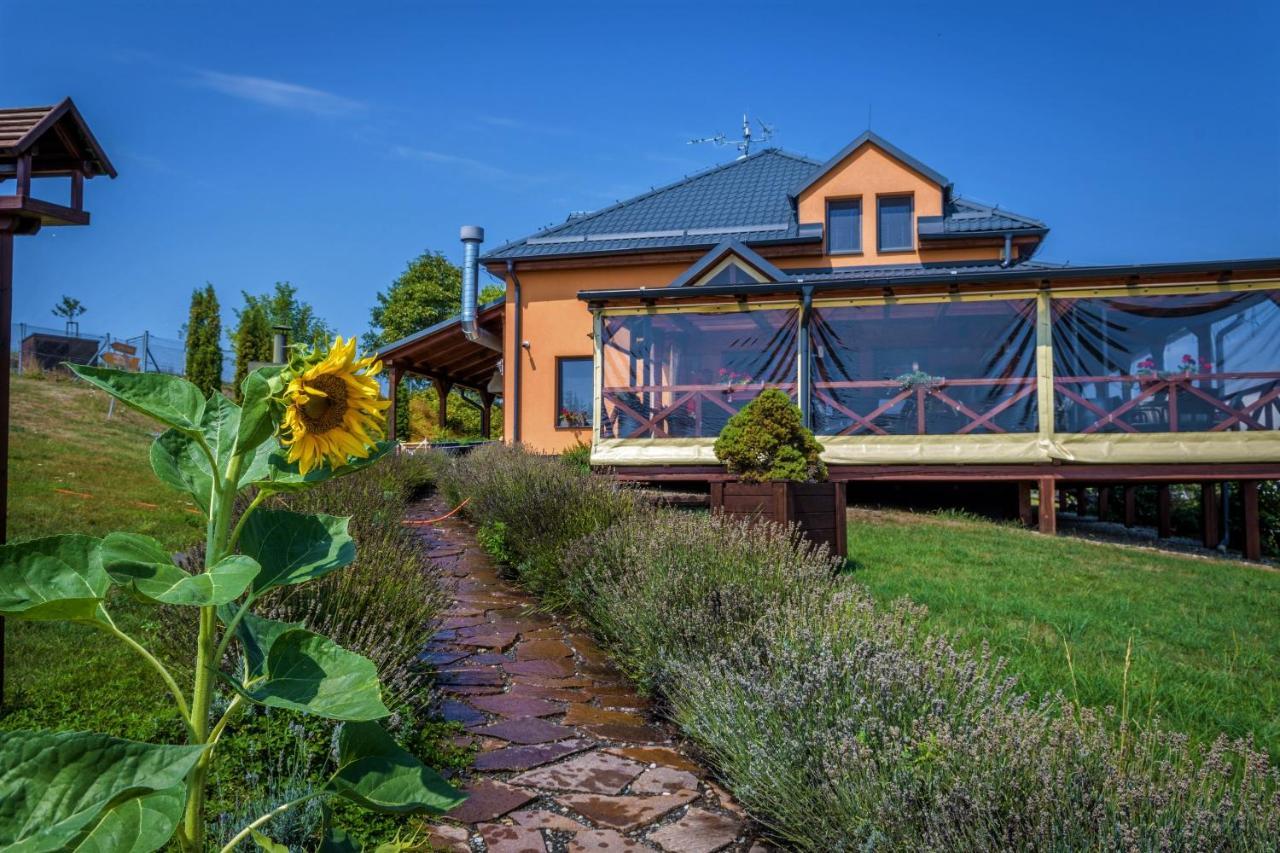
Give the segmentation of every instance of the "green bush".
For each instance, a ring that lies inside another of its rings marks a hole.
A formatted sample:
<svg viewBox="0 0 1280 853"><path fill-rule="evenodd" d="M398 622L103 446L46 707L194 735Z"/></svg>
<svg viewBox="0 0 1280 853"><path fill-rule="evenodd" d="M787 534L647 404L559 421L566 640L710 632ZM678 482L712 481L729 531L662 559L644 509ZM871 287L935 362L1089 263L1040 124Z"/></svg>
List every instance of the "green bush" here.
<svg viewBox="0 0 1280 853"><path fill-rule="evenodd" d="M572 447L568 448L560 453L561 461L586 473L590 473L590 465L591 445L578 440Z"/></svg>
<svg viewBox="0 0 1280 853"><path fill-rule="evenodd" d="M718 459L725 464L729 472L748 482L786 481L809 482L826 480L826 467L819 457L823 449L803 423L800 411L781 389L766 389L726 423L714 445L714 451Z"/></svg>

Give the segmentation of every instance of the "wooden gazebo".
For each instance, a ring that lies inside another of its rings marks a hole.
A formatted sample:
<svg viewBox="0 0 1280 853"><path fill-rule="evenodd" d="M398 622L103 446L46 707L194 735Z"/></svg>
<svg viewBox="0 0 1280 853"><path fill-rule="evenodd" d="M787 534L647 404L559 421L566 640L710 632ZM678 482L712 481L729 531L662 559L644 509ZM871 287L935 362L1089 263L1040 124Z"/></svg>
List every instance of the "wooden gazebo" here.
<svg viewBox="0 0 1280 853"><path fill-rule="evenodd" d="M15 236L36 234L43 226L87 225L91 219L83 204L83 181L99 176L116 177L117 172L69 97L54 106L15 108L0 108L0 345L7 360L11 355L13 245ZM9 419L9 364L0 380L0 542L5 541L7 529L7 470ZM33 179L69 178L69 192L65 204L33 196ZM0 703L3 699L3 622L0 618Z"/></svg>

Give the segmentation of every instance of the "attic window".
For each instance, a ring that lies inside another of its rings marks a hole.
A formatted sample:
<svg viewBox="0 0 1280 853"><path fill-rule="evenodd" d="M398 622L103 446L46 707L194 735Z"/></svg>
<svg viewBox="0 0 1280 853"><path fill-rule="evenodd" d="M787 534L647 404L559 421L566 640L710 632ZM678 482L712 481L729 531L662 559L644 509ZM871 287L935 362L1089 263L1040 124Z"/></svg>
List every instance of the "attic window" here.
<svg viewBox="0 0 1280 853"><path fill-rule="evenodd" d="M827 202L827 220L826 227L828 247L828 253L833 254L856 253L861 251L861 199L846 199L844 200L832 200Z"/></svg>
<svg viewBox="0 0 1280 853"><path fill-rule="evenodd" d="M878 202L878 247L880 251L893 251L910 250L914 248L913 231L913 197L908 195L879 197Z"/></svg>
<svg viewBox="0 0 1280 853"><path fill-rule="evenodd" d="M743 267L736 263L730 263L713 276L701 283L708 285L727 285L756 284L759 280L753 276Z"/></svg>

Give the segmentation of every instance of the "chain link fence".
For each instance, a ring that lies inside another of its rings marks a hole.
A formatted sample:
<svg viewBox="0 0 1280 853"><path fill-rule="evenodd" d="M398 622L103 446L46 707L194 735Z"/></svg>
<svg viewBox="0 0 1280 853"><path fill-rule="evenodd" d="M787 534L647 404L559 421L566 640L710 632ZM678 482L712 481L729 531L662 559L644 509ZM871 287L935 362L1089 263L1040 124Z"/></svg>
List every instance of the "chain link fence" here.
<svg viewBox="0 0 1280 853"><path fill-rule="evenodd" d="M20 374L39 371L58 370L63 362L86 365L105 366L135 371L184 375L186 357L185 342L175 338L167 338L147 332L129 337L82 331L77 323L71 323L61 329L17 322L11 329L13 351L10 355L10 370ZM234 358L228 350L224 350L222 376L224 383L232 380L235 368Z"/></svg>

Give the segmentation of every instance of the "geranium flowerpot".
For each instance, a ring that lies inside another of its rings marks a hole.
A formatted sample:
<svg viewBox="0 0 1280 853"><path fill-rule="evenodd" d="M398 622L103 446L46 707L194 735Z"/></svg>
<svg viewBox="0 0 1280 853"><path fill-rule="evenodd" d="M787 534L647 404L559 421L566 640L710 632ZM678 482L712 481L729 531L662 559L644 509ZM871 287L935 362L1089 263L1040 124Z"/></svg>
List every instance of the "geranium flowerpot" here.
<svg viewBox="0 0 1280 853"><path fill-rule="evenodd" d="M798 526L804 536L813 542L826 544L842 558L847 557L846 504L844 484L832 482L812 483L781 482L751 483L739 481L711 483L711 510L732 516Z"/></svg>

